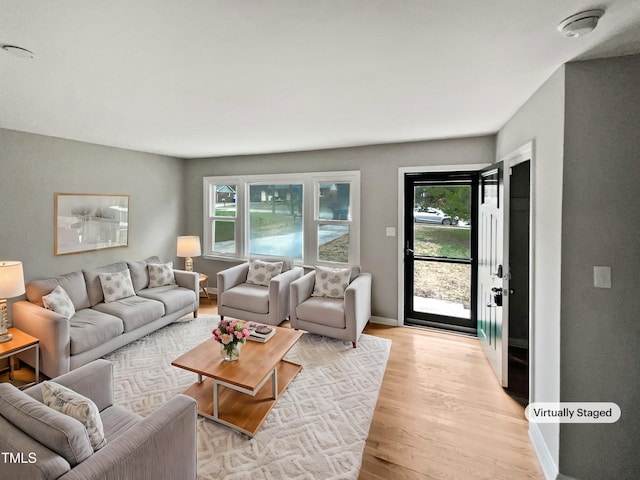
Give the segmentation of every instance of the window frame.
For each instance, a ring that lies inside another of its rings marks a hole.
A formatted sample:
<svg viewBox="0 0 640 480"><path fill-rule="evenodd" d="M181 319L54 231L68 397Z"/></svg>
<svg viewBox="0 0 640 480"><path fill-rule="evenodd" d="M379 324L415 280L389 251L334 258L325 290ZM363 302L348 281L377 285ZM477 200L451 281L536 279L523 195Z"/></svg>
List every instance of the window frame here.
<svg viewBox="0 0 640 480"><path fill-rule="evenodd" d="M296 265L309 266L317 265L330 266L360 265L360 171L337 171L335 172L311 172L295 174L239 175L229 176L213 176L203 177L203 256L210 259L235 261L249 259L250 185L264 185L302 184L302 259L292 259ZM331 224L349 225L349 239L348 262L321 261L318 257L318 227ZM320 186L324 183L349 183L349 220L321 220L319 215L320 203ZM236 217L215 216L215 205L211 203L211 192L219 185L236 185ZM217 252L212 249L213 223L217 220L234 221L235 254ZM290 259L289 257L273 256L274 259ZM255 255L266 259L267 255Z"/></svg>

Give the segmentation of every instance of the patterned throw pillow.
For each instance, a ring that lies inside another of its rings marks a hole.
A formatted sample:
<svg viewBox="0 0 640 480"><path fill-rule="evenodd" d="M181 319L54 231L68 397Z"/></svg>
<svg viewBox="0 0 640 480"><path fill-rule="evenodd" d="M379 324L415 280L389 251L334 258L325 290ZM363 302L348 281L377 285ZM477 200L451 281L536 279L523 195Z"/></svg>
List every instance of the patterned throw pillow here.
<svg viewBox="0 0 640 480"><path fill-rule="evenodd" d="M317 266L316 269L316 276L314 288L311 296L318 296L336 298L344 298L345 290L349 284L351 273L351 268L341 269L337 269Z"/></svg>
<svg viewBox="0 0 640 480"><path fill-rule="evenodd" d="M67 319L71 319L75 313L75 308L70 298L64 289L59 284L49 294L42 297L42 301L45 308L56 312L62 315Z"/></svg>
<svg viewBox="0 0 640 480"><path fill-rule="evenodd" d="M93 451L96 451L106 445L106 441L102 421L96 404L88 398L74 391L55 382L45 380L42 384L43 401L45 405L57 411L74 418L84 425L87 430Z"/></svg>
<svg viewBox="0 0 640 480"><path fill-rule="evenodd" d="M164 264L156 264L150 263L148 264L149 276L149 288L157 287L174 284L176 283L174 274L173 269L173 262L169 262Z"/></svg>
<svg viewBox="0 0 640 480"><path fill-rule="evenodd" d="M105 303L113 302L125 298L130 297L135 295L129 271L128 269L120 272L110 273L99 273L100 282L102 287Z"/></svg>
<svg viewBox="0 0 640 480"><path fill-rule="evenodd" d="M250 260L248 274L246 283L264 286L269 286L270 280L282 272L283 262L267 262L260 260Z"/></svg>

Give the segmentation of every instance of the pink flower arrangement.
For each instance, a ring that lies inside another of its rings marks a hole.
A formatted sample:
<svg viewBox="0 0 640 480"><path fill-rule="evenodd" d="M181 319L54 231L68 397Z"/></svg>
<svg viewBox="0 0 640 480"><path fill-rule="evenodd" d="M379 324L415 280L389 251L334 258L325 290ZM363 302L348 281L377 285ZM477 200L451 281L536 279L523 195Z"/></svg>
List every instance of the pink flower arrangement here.
<svg viewBox="0 0 640 480"><path fill-rule="evenodd" d="M239 345L244 344L250 335L250 331L245 322L242 322L235 320L230 321L226 320L221 320L216 328L212 332L215 340L223 345L223 347L226 351L230 352Z"/></svg>

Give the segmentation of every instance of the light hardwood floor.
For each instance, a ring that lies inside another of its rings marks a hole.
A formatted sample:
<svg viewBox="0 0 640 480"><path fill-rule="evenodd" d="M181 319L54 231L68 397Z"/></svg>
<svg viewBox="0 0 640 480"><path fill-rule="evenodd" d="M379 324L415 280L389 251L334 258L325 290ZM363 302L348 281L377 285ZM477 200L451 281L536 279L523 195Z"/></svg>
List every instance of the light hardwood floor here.
<svg viewBox="0 0 640 480"><path fill-rule="evenodd" d="M523 407L505 393L496 380L477 340L459 335L408 327L391 327L369 324L364 332L392 340L391 350L364 453L359 480L404 480L545 479L528 436ZM201 313L218 314L214 296L213 303L201 302Z"/></svg>

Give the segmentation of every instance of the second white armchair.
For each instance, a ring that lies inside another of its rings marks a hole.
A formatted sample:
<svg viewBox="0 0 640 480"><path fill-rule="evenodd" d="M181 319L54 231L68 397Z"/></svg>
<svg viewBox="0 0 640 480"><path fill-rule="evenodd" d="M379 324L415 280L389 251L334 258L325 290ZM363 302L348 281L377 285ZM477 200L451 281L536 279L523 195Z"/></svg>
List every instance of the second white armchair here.
<svg viewBox="0 0 640 480"><path fill-rule="evenodd" d="M290 315L292 327L316 334L352 342L353 348L356 348L357 342L371 316L371 274L362 272L356 267L346 274L344 283L345 289L335 288L338 283L337 279L322 280L318 277L324 275L322 267L308 273L291 284ZM315 284L325 284L320 288Z"/></svg>

